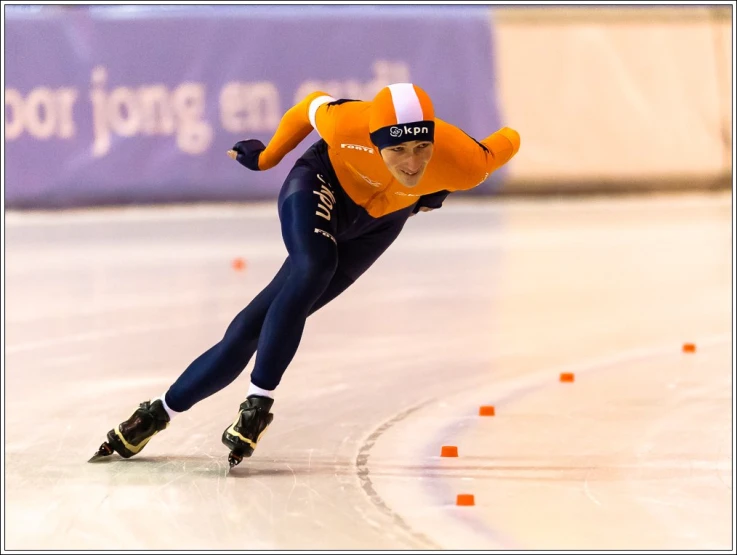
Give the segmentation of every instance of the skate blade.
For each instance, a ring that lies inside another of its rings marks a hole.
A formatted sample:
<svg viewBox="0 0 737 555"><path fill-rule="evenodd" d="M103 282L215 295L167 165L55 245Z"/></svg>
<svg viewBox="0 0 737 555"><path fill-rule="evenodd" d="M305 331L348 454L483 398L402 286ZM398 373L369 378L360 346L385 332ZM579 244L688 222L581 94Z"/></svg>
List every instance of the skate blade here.
<svg viewBox="0 0 737 555"><path fill-rule="evenodd" d="M242 462L244 456L238 453L232 452L228 455L229 471L233 469L235 467Z"/></svg>
<svg viewBox="0 0 737 555"><path fill-rule="evenodd" d="M96 453L87 461L91 463L102 461L106 461L110 460L110 456L115 452L109 444L110 443L104 442L100 447Z"/></svg>

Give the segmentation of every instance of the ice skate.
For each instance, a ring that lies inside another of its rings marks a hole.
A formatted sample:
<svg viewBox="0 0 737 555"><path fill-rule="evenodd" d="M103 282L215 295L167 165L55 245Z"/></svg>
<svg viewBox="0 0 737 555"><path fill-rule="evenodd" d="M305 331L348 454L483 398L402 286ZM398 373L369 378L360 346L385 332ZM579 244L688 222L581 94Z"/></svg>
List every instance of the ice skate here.
<svg viewBox="0 0 737 555"><path fill-rule="evenodd" d="M89 461L94 462L105 460L115 452L124 458L129 458L139 453L154 435L168 426L170 420L161 400L156 399L153 403L147 401L143 402L130 418L107 433L107 439Z"/></svg>
<svg viewBox="0 0 737 555"><path fill-rule="evenodd" d="M255 395L251 395L241 404L239 412L234 422L224 432L222 436L222 442L231 450L228 460L231 469L240 463L244 457L250 457L262 435L273 420L273 415L269 412L273 404L273 399Z"/></svg>

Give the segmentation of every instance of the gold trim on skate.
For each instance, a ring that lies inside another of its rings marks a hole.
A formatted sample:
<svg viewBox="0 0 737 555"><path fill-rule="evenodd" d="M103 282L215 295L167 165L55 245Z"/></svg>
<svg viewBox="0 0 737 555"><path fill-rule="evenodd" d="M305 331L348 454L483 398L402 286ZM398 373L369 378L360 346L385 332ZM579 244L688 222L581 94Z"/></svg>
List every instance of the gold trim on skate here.
<svg viewBox="0 0 737 555"><path fill-rule="evenodd" d="M138 447L136 447L126 441L119 429L115 427L114 431L116 435L121 441L125 447L135 455L149 442L152 437L158 433L158 431L155 432L150 436L141 442Z"/></svg>
<svg viewBox="0 0 737 555"><path fill-rule="evenodd" d="M228 429L226 433L236 436L255 449L258 442L269 427L269 424L264 428L258 436L255 442L250 439L245 437L235 430L235 426L239 421L242 411L240 411L236 417L235 421L231 425Z"/></svg>

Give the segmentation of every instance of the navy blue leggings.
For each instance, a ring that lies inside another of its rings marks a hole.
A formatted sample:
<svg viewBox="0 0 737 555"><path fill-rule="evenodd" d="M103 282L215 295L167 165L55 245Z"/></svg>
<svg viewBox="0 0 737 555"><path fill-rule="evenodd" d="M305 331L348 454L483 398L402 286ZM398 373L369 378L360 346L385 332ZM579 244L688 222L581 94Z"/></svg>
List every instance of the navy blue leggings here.
<svg viewBox="0 0 737 555"><path fill-rule="evenodd" d="M194 360L166 393L166 403L174 411L184 411L230 384L240 375L254 354L258 352L251 378L252 384L267 390L275 390L297 350L308 316L324 306L343 292L380 257L401 231L411 210L379 219L368 218L364 210L354 205L343 192L311 166L297 164L287 178L279 196L279 213L283 238L288 252L288 257L274 278L231 323L221 341Z"/></svg>

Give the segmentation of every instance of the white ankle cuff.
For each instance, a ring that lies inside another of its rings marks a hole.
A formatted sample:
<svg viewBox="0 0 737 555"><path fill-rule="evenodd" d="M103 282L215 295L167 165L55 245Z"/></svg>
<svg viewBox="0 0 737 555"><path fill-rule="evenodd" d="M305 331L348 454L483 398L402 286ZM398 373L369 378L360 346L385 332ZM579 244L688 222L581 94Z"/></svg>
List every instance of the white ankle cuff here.
<svg viewBox="0 0 737 555"><path fill-rule="evenodd" d="M158 398L156 398L162 400L162 404L169 417L170 421L177 415L180 414L180 413L171 409L167 404L165 400L165 393Z"/></svg>
<svg viewBox="0 0 737 555"><path fill-rule="evenodd" d="M262 396L264 397L268 397L272 399L274 398L274 390L266 390L259 387L251 383L248 391L247 396L254 395Z"/></svg>

